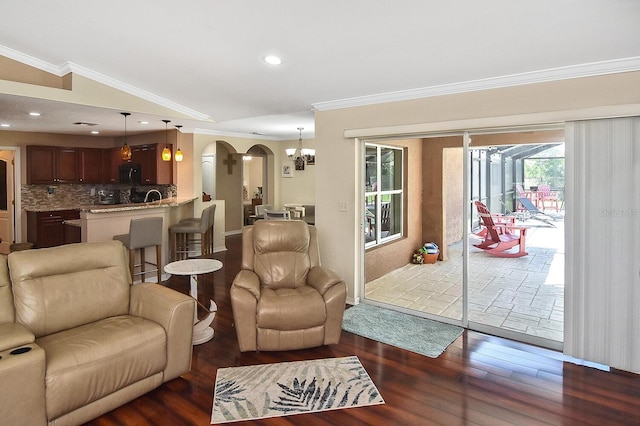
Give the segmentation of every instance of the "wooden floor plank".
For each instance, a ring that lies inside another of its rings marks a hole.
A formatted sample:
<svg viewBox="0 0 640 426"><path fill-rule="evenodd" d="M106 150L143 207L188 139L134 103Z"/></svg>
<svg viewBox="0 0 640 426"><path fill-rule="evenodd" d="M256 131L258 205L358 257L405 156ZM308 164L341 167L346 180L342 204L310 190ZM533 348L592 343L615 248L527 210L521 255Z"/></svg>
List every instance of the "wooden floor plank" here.
<svg viewBox="0 0 640 426"><path fill-rule="evenodd" d="M224 266L221 270L201 278L199 286L200 302L207 304L207 298L213 298L219 307L214 322L215 335L212 341L194 347L191 372L89 423L94 426L127 425L208 425L211 417L212 398L217 368L357 355L387 403L382 405L276 418L250 422L237 422L232 425L421 425L581 425L585 424L640 425L640 376L618 371L607 372L567 362L561 353L501 338L467 330L439 358L429 358L346 332L342 334L340 344L298 351L239 353L229 298L229 288L240 267L240 236L227 237L227 251L210 256L222 261ZM166 284L186 294L189 290L188 277L172 277Z"/></svg>

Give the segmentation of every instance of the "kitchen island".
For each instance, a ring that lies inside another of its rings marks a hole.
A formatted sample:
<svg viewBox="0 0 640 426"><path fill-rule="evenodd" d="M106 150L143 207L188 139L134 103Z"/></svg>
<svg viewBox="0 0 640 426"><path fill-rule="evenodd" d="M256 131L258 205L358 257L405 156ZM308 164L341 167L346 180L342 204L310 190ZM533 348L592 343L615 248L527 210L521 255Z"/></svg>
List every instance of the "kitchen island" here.
<svg viewBox="0 0 640 426"><path fill-rule="evenodd" d="M80 218L77 222L81 229L81 242L95 242L111 240L114 235L125 234L129 232L130 220L153 217L163 217L162 254L162 265L169 263L170 259L169 227L183 219L194 215L194 204L195 198L169 198L153 202L129 204L101 205L93 205L80 208ZM154 259L155 255L150 252L154 248L150 248L146 259Z"/></svg>
<svg viewBox="0 0 640 426"><path fill-rule="evenodd" d="M112 240L114 235L128 234L131 219L154 217L163 217L163 239L162 267L170 262L169 227L188 217L199 217L203 210L213 204L217 205L214 229L214 252L225 251L225 200L211 200L204 203L195 197L174 197L146 203L116 204L74 204L62 202L54 205L42 203L23 209L27 216L27 222L33 226L26 230L29 240L36 247L46 247L77 242L96 242ZM148 259L155 259L155 252L148 251ZM37 220L41 215L44 219L39 229ZM48 238L43 240L40 236Z"/></svg>

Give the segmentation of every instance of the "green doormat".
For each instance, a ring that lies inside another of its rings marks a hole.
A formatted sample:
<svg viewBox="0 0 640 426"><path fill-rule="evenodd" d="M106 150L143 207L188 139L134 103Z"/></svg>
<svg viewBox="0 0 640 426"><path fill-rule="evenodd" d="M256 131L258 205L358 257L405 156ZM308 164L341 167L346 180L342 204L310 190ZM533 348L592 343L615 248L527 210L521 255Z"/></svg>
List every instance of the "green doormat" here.
<svg viewBox="0 0 640 426"><path fill-rule="evenodd" d="M450 344L462 334L463 328L391 310L368 304L361 303L346 310L344 314L343 330L394 346L434 358L438 357Z"/></svg>
<svg viewBox="0 0 640 426"><path fill-rule="evenodd" d="M384 404L383 400L374 384L356 356L349 357L280 363L217 369L211 424L216 424L244 420L250 420L355 407Z"/></svg>

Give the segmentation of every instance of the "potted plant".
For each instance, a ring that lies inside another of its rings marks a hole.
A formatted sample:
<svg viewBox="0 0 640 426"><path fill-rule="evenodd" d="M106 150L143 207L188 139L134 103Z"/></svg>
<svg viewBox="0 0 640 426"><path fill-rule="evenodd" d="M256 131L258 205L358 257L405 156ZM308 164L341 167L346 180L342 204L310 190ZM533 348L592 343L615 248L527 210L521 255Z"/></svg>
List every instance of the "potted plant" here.
<svg viewBox="0 0 640 426"><path fill-rule="evenodd" d="M417 264L421 264L425 263L432 264L436 262L439 254L439 249L437 245L433 242L425 243L425 244L413 253L412 258L412 263Z"/></svg>

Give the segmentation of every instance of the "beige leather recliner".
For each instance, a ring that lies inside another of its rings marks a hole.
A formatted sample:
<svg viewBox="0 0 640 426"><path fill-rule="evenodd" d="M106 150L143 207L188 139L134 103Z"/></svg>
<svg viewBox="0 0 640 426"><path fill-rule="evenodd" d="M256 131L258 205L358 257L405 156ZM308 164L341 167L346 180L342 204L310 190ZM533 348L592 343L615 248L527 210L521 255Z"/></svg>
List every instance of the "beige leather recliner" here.
<svg viewBox="0 0 640 426"><path fill-rule="evenodd" d="M76 425L84 423L129 401L190 370L191 365L194 300L188 296L157 284L145 283L132 286L125 250L120 241L111 241L102 243L83 243L43 249L16 252L0 257L0 396L1 424L24 425Z"/></svg>
<svg viewBox="0 0 640 426"><path fill-rule="evenodd" d="M263 220L243 228L243 246L242 269L235 278L231 288L231 299L236 331L241 351L269 351L299 349L339 343L346 298L346 285L334 272L321 267L316 229L302 221L271 221Z"/></svg>

